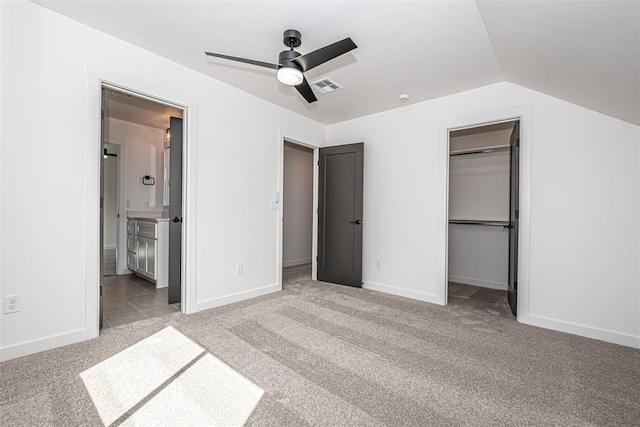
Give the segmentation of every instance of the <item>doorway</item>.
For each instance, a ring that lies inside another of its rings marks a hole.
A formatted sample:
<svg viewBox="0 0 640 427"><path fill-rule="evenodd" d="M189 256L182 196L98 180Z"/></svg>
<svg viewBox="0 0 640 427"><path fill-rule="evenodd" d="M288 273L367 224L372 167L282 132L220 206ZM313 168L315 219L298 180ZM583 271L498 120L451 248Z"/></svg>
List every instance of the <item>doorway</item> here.
<svg viewBox="0 0 640 427"><path fill-rule="evenodd" d="M449 131L448 206L448 240L447 303L467 308L507 315L516 315L517 309L519 210L519 170L520 120L513 120L457 130Z"/></svg>
<svg viewBox="0 0 640 427"><path fill-rule="evenodd" d="M285 140L283 154L282 219L282 275L284 288L291 283L306 280L311 280L312 276L314 233L314 150L306 146Z"/></svg>
<svg viewBox="0 0 640 427"><path fill-rule="evenodd" d="M119 228L118 219L119 215L120 159L120 144L105 142L103 152L103 160L104 202L103 253L103 265L102 267L104 276L115 276L117 271L118 257Z"/></svg>
<svg viewBox="0 0 640 427"><path fill-rule="evenodd" d="M105 251L103 255L100 289L100 324L102 328L114 327L149 318L183 311L179 296L182 292L181 273L182 238L179 230L176 239L170 236L171 227L182 229L182 123L184 112L183 108L103 84L102 90L103 112L101 155L101 249L115 245L115 259L113 270ZM116 158L120 168L119 179L114 193L112 186L112 158ZM112 146L118 147L116 157L110 155ZM175 214L175 221L170 221L169 214ZM170 288L174 295L170 305Z"/></svg>

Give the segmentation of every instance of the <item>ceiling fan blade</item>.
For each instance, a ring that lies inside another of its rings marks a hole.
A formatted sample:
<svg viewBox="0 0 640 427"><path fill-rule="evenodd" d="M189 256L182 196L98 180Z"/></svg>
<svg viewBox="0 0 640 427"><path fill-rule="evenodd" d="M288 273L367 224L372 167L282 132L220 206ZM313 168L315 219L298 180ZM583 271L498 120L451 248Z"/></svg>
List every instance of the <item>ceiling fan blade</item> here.
<svg viewBox="0 0 640 427"><path fill-rule="evenodd" d="M301 67L303 71L309 70L328 61L329 61L358 47L350 38L347 38L342 40L301 56L296 57L292 61Z"/></svg>
<svg viewBox="0 0 640 427"><path fill-rule="evenodd" d="M280 66L278 64L274 64L261 61L232 56L221 54L214 53L205 51L205 55L236 61L263 67L275 69L277 70Z"/></svg>
<svg viewBox="0 0 640 427"><path fill-rule="evenodd" d="M312 103L316 101L317 101L317 99L305 77L303 75L303 82L298 85L295 86L296 90L303 96L308 103Z"/></svg>

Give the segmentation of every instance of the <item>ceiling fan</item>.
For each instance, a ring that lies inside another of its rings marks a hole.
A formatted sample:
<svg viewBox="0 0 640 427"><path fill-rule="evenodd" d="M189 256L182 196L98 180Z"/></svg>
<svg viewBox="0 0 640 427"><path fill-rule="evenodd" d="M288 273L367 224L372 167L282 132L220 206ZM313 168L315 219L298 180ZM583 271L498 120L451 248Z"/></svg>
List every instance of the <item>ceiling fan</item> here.
<svg viewBox="0 0 640 427"><path fill-rule="evenodd" d="M280 52L279 59L277 64L221 54L209 52L205 52L206 55L250 64L278 70L277 71L277 77L280 82L284 84L294 86L299 93L310 103L318 101L312 90L303 73L315 67L331 60L358 47L350 38L347 38L303 55L293 49L301 45L301 33L295 29L284 30L283 39L283 43L290 49Z"/></svg>

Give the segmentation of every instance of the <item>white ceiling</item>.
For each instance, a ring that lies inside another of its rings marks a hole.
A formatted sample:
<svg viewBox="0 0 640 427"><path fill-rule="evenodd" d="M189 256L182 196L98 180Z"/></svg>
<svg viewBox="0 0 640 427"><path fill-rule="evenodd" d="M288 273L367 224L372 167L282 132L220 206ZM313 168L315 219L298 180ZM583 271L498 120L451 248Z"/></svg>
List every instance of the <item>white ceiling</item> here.
<svg viewBox="0 0 640 427"><path fill-rule="evenodd" d="M411 104L502 81L512 82L632 123L640 124L640 2L636 0L616 1L483 0L397 1L183 1L35 0L41 5L286 108L326 124L334 123L402 106L397 96L408 92ZM278 53L283 49L282 32L290 27L302 32L302 46L296 50L303 54L349 36L359 45L356 50L305 73L309 82L328 76L345 88L341 91L318 95L318 102L308 105L293 88L278 83L272 70L205 56L204 50L277 63Z"/></svg>

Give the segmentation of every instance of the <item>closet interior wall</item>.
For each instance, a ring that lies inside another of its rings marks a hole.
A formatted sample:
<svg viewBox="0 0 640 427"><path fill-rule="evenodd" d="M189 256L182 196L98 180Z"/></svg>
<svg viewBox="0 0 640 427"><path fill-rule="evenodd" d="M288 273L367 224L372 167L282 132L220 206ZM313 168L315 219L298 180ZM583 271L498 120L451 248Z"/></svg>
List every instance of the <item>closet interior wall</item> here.
<svg viewBox="0 0 640 427"><path fill-rule="evenodd" d="M508 290L509 230L503 226L509 224L509 208L510 160L509 141L515 122L509 122L451 132L450 138L449 187L449 224L448 281L495 289Z"/></svg>

